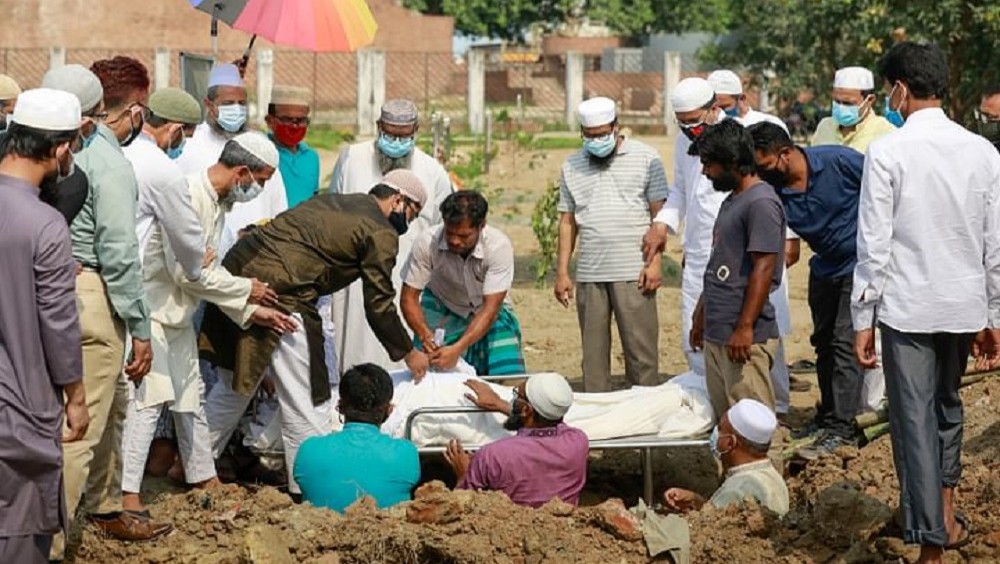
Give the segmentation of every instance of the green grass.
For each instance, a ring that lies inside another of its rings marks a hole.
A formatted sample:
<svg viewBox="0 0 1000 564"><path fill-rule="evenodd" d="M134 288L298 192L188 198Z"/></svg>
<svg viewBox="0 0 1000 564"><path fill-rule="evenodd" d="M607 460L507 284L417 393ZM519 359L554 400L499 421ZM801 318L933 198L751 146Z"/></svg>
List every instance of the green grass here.
<svg viewBox="0 0 1000 564"><path fill-rule="evenodd" d="M323 126L311 126L308 131L305 139L306 143L315 148L327 150L337 150L342 144L354 142L355 138L353 132L346 130L338 130Z"/></svg>

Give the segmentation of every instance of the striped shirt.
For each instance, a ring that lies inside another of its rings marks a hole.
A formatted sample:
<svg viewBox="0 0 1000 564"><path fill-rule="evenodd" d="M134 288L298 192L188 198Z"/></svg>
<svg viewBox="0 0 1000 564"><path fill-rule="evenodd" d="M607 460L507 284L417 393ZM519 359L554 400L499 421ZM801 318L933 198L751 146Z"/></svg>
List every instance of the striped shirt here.
<svg viewBox="0 0 1000 564"><path fill-rule="evenodd" d="M574 214L579 233L579 252L576 272L578 282L616 282L637 280L644 264L641 249L642 237L650 223L650 203L663 202L668 196L668 186L661 158L653 148L641 142L625 139L621 144L616 155L607 166L595 163L585 150L581 150L569 157L562 166L558 212Z"/></svg>

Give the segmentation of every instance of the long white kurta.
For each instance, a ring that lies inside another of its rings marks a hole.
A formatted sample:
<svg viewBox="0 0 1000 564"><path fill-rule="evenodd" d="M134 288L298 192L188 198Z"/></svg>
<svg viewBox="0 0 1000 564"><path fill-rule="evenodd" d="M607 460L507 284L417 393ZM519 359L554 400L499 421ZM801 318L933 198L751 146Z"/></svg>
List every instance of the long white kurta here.
<svg viewBox="0 0 1000 564"><path fill-rule="evenodd" d="M684 268L682 272L682 344L688 359L689 368L702 376L706 373L703 354L691 350L688 338L691 327L691 320L703 287L703 275L712 252L712 232L720 207L727 194L715 190L710 180L702 174L702 167L699 157L687 155L692 142L680 133L675 144L674 167L674 181L667 201L656 220L666 224L671 235L678 235L683 222L682 246L684 251ZM782 276L782 283L769 297L774 307L780 334L785 336L791 333L791 322L788 301L787 276ZM782 353L775 360L775 368L771 376L777 381L787 381L787 371ZM778 411L788 410L785 400L778 402ZM789 232L789 239L797 236Z"/></svg>
<svg viewBox="0 0 1000 564"><path fill-rule="evenodd" d="M340 373L357 364L373 362L389 370L404 368L403 362L392 362L369 326L365 316L361 281L356 281L346 289L333 294L332 315ZM401 268L408 258L413 242L423 231L441 222L439 206L453 190L448 174L440 163L419 149L414 149L411 161L411 169L422 182L428 192L428 200L424 206L420 216L411 223L406 234L400 237L396 264L392 274L393 285L397 292L396 305L399 311L399 290L401 286ZM330 191L343 194L366 193L380 181L383 176L378 166L374 140L349 146L340 154L331 179Z"/></svg>
<svg viewBox="0 0 1000 564"><path fill-rule="evenodd" d="M243 312L242 318L235 320L243 326L254 308L244 308L251 291L251 280L233 276L217 263L202 270L201 277L195 281L188 280L174 253L162 225L156 222L143 251L143 278L147 301L150 305L153 330L152 344L154 357L152 370L135 392L138 409L170 402L174 412L190 412L196 410L201 400L199 390L200 376L197 363L196 337L192 320L201 299L217 304L226 312ZM205 245L216 246L222 234L225 211L208 179L207 170L177 180L185 185L206 240Z"/></svg>
<svg viewBox="0 0 1000 564"><path fill-rule="evenodd" d="M223 258L237 240L239 230L251 224L262 220L271 219L288 209L286 192L280 170L275 170L274 176L264 185L262 193L256 198L249 202L235 204L226 214L224 226L216 251L219 257ZM217 162L228 139L215 131L206 123L202 123L196 129L195 133L187 142L183 152L177 163L186 175L203 172Z"/></svg>

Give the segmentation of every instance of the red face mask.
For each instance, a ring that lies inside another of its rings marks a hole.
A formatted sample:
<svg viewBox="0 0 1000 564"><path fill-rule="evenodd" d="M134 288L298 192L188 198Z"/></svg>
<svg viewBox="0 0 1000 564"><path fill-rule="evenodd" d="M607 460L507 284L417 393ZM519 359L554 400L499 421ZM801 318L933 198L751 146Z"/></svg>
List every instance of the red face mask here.
<svg viewBox="0 0 1000 564"><path fill-rule="evenodd" d="M282 145L289 147L294 147L304 139L307 130L307 126L287 125L288 124L275 123L273 129L275 137Z"/></svg>

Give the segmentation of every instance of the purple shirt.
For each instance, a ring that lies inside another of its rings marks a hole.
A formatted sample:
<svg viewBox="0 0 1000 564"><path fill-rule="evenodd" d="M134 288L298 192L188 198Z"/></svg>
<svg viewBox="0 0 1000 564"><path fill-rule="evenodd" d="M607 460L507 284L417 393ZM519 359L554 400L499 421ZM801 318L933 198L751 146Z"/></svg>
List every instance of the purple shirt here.
<svg viewBox="0 0 1000 564"><path fill-rule="evenodd" d="M483 447L473 458L464 478L457 486L462 489L503 491L514 503L538 508L554 497L576 506L585 483L589 450L589 442L585 432L560 422L555 428L521 428L515 436L503 438Z"/></svg>
<svg viewBox="0 0 1000 564"><path fill-rule="evenodd" d="M0 281L0 537L52 534L64 524L61 435L63 420L62 386L80 380L82 376L81 340L75 291L75 262L72 257L69 233L64 216L39 200L39 189L14 177L0 175Z"/></svg>

